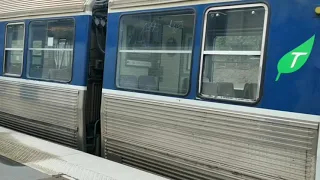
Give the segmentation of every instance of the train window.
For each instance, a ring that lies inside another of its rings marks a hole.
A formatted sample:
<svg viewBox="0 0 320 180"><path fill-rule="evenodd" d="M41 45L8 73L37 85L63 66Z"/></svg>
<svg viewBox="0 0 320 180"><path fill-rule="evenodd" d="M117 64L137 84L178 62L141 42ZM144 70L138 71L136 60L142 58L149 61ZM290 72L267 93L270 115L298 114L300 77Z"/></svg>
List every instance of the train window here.
<svg viewBox="0 0 320 180"><path fill-rule="evenodd" d="M206 14L206 20L202 56L202 71L200 83L200 93L202 97L209 98L237 101L254 102L259 98L259 91L263 61L264 40L266 24L267 11L266 7L259 5L250 5L248 6L239 6L224 8L213 8L208 10Z"/></svg>
<svg viewBox="0 0 320 180"><path fill-rule="evenodd" d="M72 75L74 40L75 25L73 19L60 19L58 20L36 21L31 22L29 26L28 65L28 72L27 74L29 78L42 79L46 80L55 81L67 82L71 81Z"/></svg>
<svg viewBox="0 0 320 180"><path fill-rule="evenodd" d="M183 95L187 94L189 90L189 84L194 33L194 27L195 15L193 11L186 10L182 11L154 13L150 13L135 15L126 15L121 17L119 44L117 66L117 87L121 88L162 93L168 94Z"/></svg>
<svg viewBox="0 0 320 180"><path fill-rule="evenodd" d="M6 44L5 51L4 68L4 72L6 75L15 76L20 76L22 72L23 62L24 42L24 35L25 31L23 23L15 23L13 24L9 24L7 25L6 34Z"/></svg>

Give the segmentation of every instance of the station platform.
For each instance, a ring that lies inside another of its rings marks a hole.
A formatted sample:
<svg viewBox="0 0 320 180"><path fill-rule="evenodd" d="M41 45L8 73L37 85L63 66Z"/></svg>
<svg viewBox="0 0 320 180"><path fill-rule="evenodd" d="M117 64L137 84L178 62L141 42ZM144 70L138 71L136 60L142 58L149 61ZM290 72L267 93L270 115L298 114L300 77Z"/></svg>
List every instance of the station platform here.
<svg viewBox="0 0 320 180"><path fill-rule="evenodd" d="M14 131L10 130L6 128L0 127L0 179L3 180L168 180L168 179L146 172L123 165L101 158L73 149L53 143Z"/></svg>

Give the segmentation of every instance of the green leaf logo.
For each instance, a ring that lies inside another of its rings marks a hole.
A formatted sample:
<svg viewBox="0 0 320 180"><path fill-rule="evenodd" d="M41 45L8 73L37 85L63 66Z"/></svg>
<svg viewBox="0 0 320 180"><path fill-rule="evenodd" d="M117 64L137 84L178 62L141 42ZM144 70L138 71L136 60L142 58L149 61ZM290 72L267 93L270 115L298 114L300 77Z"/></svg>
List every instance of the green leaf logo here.
<svg viewBox="0 0 320 180"><path fill-rule="evenodd" d="M296 71L300 69L307 61L311 53L313 46L315 38L315 36L314 34L311 38L299 46L288 53L282 57L278 63L277 69L278 67L278 74L276 78L276 81L278 81L281 75L282 74L286 73L286 74L295 72Z"/></svg>

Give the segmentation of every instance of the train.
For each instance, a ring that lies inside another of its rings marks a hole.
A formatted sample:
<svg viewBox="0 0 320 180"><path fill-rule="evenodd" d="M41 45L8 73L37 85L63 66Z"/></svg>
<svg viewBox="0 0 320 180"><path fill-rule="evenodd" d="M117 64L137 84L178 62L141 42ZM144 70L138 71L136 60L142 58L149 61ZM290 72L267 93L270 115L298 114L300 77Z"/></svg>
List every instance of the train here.
<svg viewBox="0 0 320 180"><path fill-rule="evenodd" d="M315 0L124 0L68 0L42 1L12 0L0 3L0 24L0 62L0 125L15 130L106 158L110 160L177 180L209 180L214 179L231 180L320 180L319 152L320 92L320 64L319 58L320 3Z"/></svg>

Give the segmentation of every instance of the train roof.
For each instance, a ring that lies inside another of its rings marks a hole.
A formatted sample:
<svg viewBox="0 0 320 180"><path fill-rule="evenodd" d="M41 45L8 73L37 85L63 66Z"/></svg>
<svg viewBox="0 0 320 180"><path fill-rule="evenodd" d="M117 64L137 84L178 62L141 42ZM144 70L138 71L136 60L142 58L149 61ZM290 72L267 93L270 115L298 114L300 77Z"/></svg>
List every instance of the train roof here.
<svg viewBox="0 0 320 180"><path fill-rule="evenodd" d="M87 12L92 10L93 5L96 0L35 0L29 1L31 0L2 0L0 4L0 20L12 18L27 17L31 16L48 15L56 14L75 13Z"/></svg>
<svg viewBox="0 0 320 180"><path fill-rule="evenodd" d="M240 1L238 0L109 0L109 12L131 11L134 10L143 10L157 8L165 8L175 6L175 7L180 6L186 6L198 4L217 3L225 2Z"/></svg>

